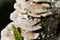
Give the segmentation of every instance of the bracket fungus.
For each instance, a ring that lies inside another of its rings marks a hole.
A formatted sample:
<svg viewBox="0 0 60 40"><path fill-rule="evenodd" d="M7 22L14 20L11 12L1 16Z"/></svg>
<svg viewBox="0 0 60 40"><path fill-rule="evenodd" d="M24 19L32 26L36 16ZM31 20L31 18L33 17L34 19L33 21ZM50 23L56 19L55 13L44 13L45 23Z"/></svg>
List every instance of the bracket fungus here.
<svg viewBox="0 0 60 40"><path fill-rule="evenodd" d="M14 33L12 27L13 24L18 29L19 28L19 30L24 39L24 40L58 40L54 38L56 37L56 30L57 30L58 24L59 23L59 19L58 18L59 18L59 13L57 12L57 10L53 10L60 7L60 4L59 3L60 1L58 1L56 2L56 0L16 0L16 2L14 6L15 10L11 13L10 18L13 22L10 23L10 24L7 25L6 28L5 28L1 31L1 40L15 40L15 38L14 38L14 34L13 34ZM55 8L53 9L53 8ZM58 5L58 6L57 6ZM55 13L56 12L56 13Z"/></svg>

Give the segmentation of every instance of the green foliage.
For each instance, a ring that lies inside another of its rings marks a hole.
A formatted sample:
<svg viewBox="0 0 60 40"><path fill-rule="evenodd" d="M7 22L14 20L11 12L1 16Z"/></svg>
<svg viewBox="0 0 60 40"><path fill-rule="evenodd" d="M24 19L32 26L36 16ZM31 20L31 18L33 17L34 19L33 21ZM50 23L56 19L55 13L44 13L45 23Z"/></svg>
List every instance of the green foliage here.
<svg viewBox="0 0 60 40"><path fill-rule="evenodd" d="M13 28L12 26L15 38L15 40L24 40L24 39L19 32L17 28L13 25L12 24Z"/></svg>

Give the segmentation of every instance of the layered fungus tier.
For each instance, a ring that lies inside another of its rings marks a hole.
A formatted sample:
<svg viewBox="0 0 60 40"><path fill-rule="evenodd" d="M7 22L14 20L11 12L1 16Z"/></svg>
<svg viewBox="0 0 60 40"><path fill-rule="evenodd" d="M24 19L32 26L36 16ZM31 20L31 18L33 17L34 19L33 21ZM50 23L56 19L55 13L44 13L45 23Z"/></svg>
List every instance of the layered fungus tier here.
<svg viewBox="0 0 60 40"><path fill-rule="evenodd" d="M24 38L23 40L57 40L57 38L56 38L57 28L60 21L60 4L59 5L60 1L59 0L57 1L57 0L16 0L16 3L14 5L15 10L10 14L10 18L13 22L10 23L1 31L1 40L22 40L21 38L19 38L20 36L17 37L18 34L20 34ZM17 29L15 29L13 27L12 25L14 25ZM17 34L16 31L18 31ZM15 30L15 32L14 31ZM16 34L14 35L14 34ZM16 35L16 37L15 36ZM14 29L14 30L13 30ZM18 38L19 38L19 39Z"/></svg>

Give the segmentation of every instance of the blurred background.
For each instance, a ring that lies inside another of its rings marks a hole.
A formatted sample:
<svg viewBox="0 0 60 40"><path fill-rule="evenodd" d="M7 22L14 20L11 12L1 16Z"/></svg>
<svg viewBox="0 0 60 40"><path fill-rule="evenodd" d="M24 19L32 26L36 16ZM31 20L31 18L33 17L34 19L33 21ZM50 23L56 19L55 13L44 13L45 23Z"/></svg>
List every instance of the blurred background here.
<svg viewBox="0 0 60 40"><path fill-rule="evenodd" d="M16 0L0 0L0 33L1 31L7 24L11 22L10 18L9 20L10 14L10 13L14 11L14 6L13 8L15 1Z"/></svg>

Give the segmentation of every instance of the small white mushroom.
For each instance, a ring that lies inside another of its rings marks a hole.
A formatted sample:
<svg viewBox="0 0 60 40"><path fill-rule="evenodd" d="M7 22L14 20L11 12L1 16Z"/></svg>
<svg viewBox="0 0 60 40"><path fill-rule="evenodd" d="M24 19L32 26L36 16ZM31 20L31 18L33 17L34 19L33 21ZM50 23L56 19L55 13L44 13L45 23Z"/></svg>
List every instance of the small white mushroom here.
<svg viewBox="0 0 60 40"><path fill-rule="evenodd" d="M25 0L16 0L16 2L21 4L21 8L24 9L25 7L24 8L25 4Z"/></svg>
<svg viewBox="0 0 60 40"><path fill-rule="evenodd" d="M28 11L34 13L38 13L47 12L47 10L42 8L44 7L39 4L34 3L30 3L28 7Z"/></svg>
<svg viewBox="0 0 60 40"><path fill-rule="evenodd" d="M25 13L27 12L27 10L23 10L21 7L21 4L19 3L15 3L14 6L15 9L18 10L20 11L18 12Z"/></svg>
<svg viewBox="0 0 60 40"><path fill-rule="evenodd" d="M23 37L26 37L30 39L36 39L39 35L39 33L37 33L27 32L23 30L21 30L22 32L21 33Z"/></svg>
<svg viewBox="0 0 60 40"><path fill-rule="evenodd" d="M47 15L51 15L53 13L50 12L46 12L48 13L43 13L39 14L35 13L29 13L27 14L33 17L42 17L40 16L46 17Z"/></svg>
<svg viewBox="0 0 60 40"><path fill-rule="evenodd" d="M20 24L20 28L21 28L27 31L31 31L43 28L39 25L35 26L31 25L33 24L28 21L30 20L26 20L24 19L19 21L21 22L18 24Z"/></svg>
<svg viewBox="0 0 60 40"><path fill-rule="evenodd" d="M50 5L46 3L42 3L41 5L46 8L50 8Z"/></svg>
<svg viewBox="0 0 60 40"><path fill-rule="evenodd" d="M44 17L45 17L52 14L53 13L50 12L46 13L40 15Z"/></svg>
<svg viewBox="0 0 60 40"><path fill-rule="evenodd" d="M11 27L8 27L8 26L1 31L1 40L15 40L14 33L13 33L11 24L8 25Z"/></svg>
<svg viewBox="0 0 60 40"><path fill-rule="evenodd" d="M18 17L18 13L20 13L16 10L10 14L10 19L13 21L17 19Z"/></svg>

